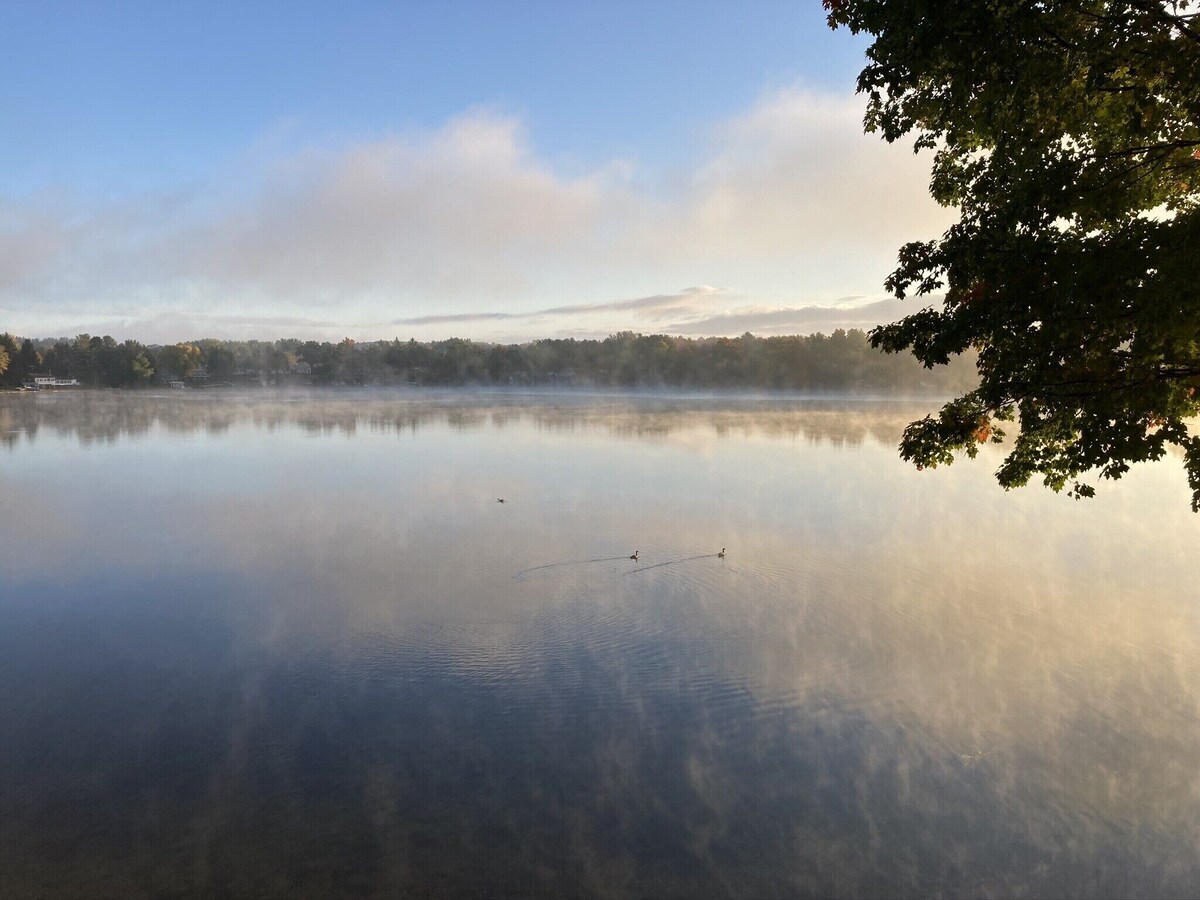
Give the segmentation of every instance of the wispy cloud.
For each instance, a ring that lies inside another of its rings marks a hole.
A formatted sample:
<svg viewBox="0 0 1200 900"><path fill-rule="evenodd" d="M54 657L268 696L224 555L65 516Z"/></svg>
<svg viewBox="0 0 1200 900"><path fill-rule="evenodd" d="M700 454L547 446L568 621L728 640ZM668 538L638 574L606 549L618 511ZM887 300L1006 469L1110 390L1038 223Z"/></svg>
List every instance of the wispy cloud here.
<svg viewBox="0 0 1200 900"><path fill-rule="evenodd" d="M480 312L478 313L469 313L421 316L395 320L392 324L399 325L418 326L518 319L528 317L533 314L518 314L498 312Z"/></svg>
<svg viewBox="0 0 1200 900"><path fill-rule="evenodd" d="M705 286L688 288L676 294L661 294L631 299L607 302L558 306L518 313L496 311L439 315L420 316L394 320L392 324L414 326L470 322L580 316L629 311L642 318L659 319L703 308L703 304L711 298L722 293L721 289Z"/></svg>
<svg viewBox="0 0 1200 900"><path fill-rule="evenodd" d="M671 334L699 336L731 336L749 332L760 335L812 333L854 328L867 329L896 320L920 307L914 303L888 298L874 300L861 296L841 297L832 305L772 306L746 305L715 311L714 306L738 295L730 290L702 287L669 294L608 302L554 307L524 313L486 312L415 317L392 323L407 326L440 326L479 322L539 320L539 334L543 336L602 337L623 327L620 319L604 318L603 314L633 312L633 321L625 320L628 326ZM925 298L925 303L937 305L938 298ZM580 318L592 325L580 325Z"/></svg>
<svg viewBox="0 0 1200 900"><path fill-rule="evenodd" d="M803 334L818 331L828 332L836 329L869 328L896 320L918 308L913 304L889 298L856 306L749 307L731 310L686 321L672 323L665 328L669 333L688 335L731 335L749 332L762 335L779 334Z"/></svg>

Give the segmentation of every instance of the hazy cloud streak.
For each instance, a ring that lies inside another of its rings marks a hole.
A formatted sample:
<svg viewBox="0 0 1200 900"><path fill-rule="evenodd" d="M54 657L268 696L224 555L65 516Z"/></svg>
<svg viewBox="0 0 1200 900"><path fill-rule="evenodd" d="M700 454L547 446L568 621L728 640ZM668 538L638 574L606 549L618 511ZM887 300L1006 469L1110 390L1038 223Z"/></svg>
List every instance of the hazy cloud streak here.
<svg viewBox="0 0 1200 900"><path fill-rule="evenodd" d="M849 307L813 306L769 308L757 307L746 307L669 325L665 330L672 334L695 335L731 335L749 332L757 334L791 334L854 328L869 329L877 325L894 321L917 310L923 305L936 305L936 301L924 297L921 304L888 298L858 306Z"/></svg>
<svg viewBox="0 0 1200 900"><path fill-rule="evenodd" d="M421 325L498 320L511 320L566 316L588 315L605 312L630 311L644 317L657 318L698 308L696 300L702 300L721 293L720 289L708 287L687 288L678 294L659 295L609 302L560 306L520 313L498 312L500 311L422 316L395 320L392 324L403 325Z"/></svg>

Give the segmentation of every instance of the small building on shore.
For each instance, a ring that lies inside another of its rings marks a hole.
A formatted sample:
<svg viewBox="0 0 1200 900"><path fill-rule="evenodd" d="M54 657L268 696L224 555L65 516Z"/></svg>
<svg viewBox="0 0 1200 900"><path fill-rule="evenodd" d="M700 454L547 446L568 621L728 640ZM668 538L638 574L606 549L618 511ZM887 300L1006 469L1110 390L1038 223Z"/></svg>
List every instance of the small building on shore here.
<svg viewBox="0 0 1200 900"><path fill-rule="evenodd" d="M74 378L63 378L47 374L31 374L22 382L22 386L28 390L54 389L79 386L78 380Z"/></svg>

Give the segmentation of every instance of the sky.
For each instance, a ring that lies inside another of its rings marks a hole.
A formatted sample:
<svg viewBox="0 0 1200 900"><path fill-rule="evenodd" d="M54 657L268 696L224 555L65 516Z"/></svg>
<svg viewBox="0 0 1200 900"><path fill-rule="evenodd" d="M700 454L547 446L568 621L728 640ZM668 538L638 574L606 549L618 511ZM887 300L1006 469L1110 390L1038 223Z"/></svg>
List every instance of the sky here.
<svg viewBox="0 0 1200 900"><path fill-rule="evenodd" d="M901 243L940 236L953 218L927 196L930 158L862 131L864 100L853 90L868 40L828 28L818 0L734 2L469 2L37 3L8 0L0 5L0 329L38 338L87 332L158 343L197 338L438 339L452 336L508 342L548 337L601 337L619 330L689 335L806 333L889 322L911 306L888 298L882 286Z"/></svg>

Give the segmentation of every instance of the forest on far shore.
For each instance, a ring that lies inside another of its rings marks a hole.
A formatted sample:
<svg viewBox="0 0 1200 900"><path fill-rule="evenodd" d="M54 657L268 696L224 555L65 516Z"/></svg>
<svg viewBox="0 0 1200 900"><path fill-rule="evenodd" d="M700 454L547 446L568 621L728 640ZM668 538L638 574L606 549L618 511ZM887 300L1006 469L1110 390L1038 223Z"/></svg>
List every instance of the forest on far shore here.
<svg viewBox="0 0 1200 900"><path fill-rule="evenodd" d="M428 342L394 340L322 342L286 338L273 341L204 339L161 346L81 334L72 339L32 339L0 334L0 388L17 388L36 373L76 379L81 385L125 388L174 382L189 385L330 385L646 387L919 393L954 393L969 389L977 382L973 357L954 358L949 365L926 369L910 354L887 355L873 348L864 330L836 330L832 333L798 336L690 338L622 332L603 339L543 339L521 344L487 344L459 338Z"/></svg>

